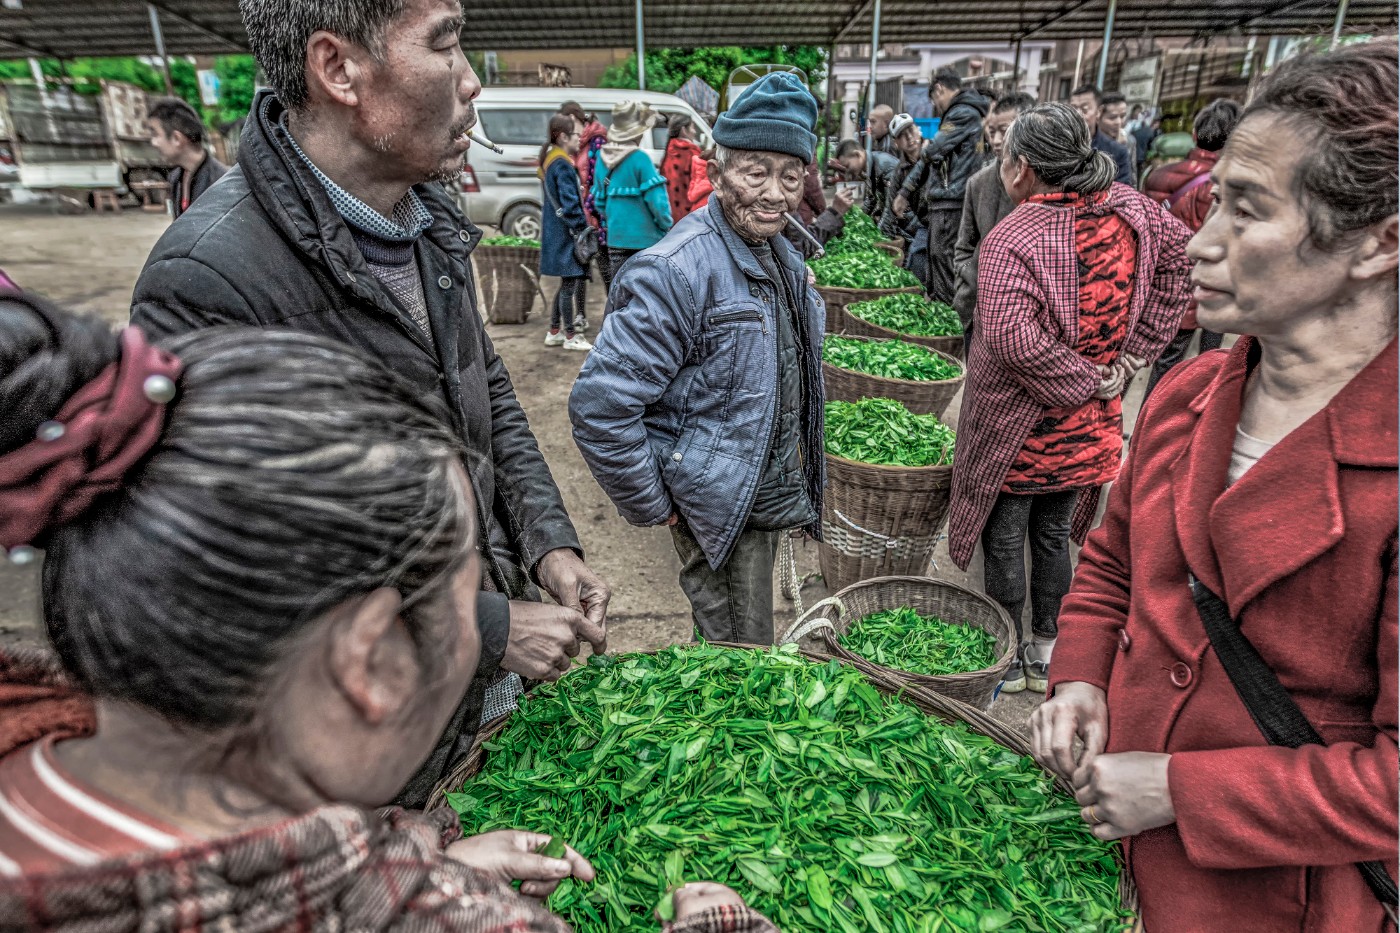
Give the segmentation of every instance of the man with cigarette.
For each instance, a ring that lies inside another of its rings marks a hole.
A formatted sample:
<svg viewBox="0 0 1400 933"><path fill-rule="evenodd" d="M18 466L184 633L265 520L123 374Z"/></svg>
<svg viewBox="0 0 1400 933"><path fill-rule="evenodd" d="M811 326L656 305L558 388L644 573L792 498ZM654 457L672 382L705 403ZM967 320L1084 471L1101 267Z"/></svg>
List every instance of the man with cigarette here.
<svg viewBox="0 0 1400 933"><path fill-rule="evenodd" d="M773 638L773 568L781 535L798 527L818 536L824 468L820 350L826 314L798 252L782 234L802 195L805 169L814 156L817 103L798 77L775 72L752 84L714 125L715 156L707 165L714 192L707 207L686 217L657 244L633 257L613 282L613 306L573 389L569 407L575 441L597 481L627 520L636 526L668 526L681 563L680 584L691 604L696 632L707 639L771 645Z"/></svg>
<svg viewBox="0 0 1400 933"><path fill-rule="evenodd" d="M469 257L481 232L462 217L445 185L455 183L464 166L480 85L459 44L463 13L458 0L407 0L399 5L353 0L240 0L250 46L272 89L256 95L240 144L238 164L167 230L151 253L134 292L132 322L158 338L218 325L286 326L348 343L377 359L440 406L443 419L462 438L464 467L473 486L482 555L482 590L476 602L482 656L471 688L429 760L399 799L405 805L422 806L435 783L466 753L479 722L513 708L521 677L551 681L566 672L584 641L603 651L609 588L583 561L579 541L503 365L482 325ZM558 605L541 603L542 588Z"/></svg>

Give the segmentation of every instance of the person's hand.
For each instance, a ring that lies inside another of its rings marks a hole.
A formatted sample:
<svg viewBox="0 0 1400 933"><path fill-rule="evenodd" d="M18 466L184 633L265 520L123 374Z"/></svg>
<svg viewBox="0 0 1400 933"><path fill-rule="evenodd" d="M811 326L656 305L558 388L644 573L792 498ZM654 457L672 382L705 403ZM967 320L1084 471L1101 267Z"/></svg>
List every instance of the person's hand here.
<svg viewBox="0 0 1400 933"><path fill-rule="evenodd" d="M729 887L717 883L707 882L692 882L679 887L673 894L674 922L679 923L712 908L724 906L744 907L746 904L740 895ZM671 924L663 923L662 930L670 930Z"/></svg>
<svg viewBox="0 0 1400 933"><path fill-rule="evenodd" d="M672 512L664 524L668 527L672 527L676 526L679 520L678 513Z"/></svg>
<svg viewBox="0 0 1400 933"><path fill-rule="evenodd" d="M448 856L503 884L521 880L520 892L526 896L544 898L553 892L564 878L572 876L586 882L594 880L596 873L591 864L573 849L567 847L564 858L551 858L534 851L548 843L550 836L518 830L500 830L466 838L448 845L445 851Z"/></svg>
<svg viewBox="0 0 1400 933"><path fill-rule="evenodd" d="M1168 781L1169 754L1138 752L1099 755L1076 771L1073 781L1076 788L1076 799L1083 808L1081 815L1092 827L1094 835L1101 840L1114 840L1174 823L1176 818Z"/></svg>
<svg viewBox="0 0 1400 933"><path fill-rule="evenodd" d="M895 215L899 217L905 217L909 212L909 205L907 197L902 192L895 198L892 209Z"/></svg>
<svg viewBox="0 0 1400 933"><path fill-rule="evenodd" d="M555 681L569 670L572 658L580 654L580 640L586 640L593 644L597 653L602 653L606 645L606 630L589 621L579 610L563 606L513 599L509 604L510 622L508 643L500 664L501 668L533 680Z"/></svg>
<svg viewBox="0 0 1400 933"><path fill-rule="evenodd" d="M853 189L847 188L839 191L835 194L832 204L832 208L839 216L844 216L854 203L855 197Z"/></svg>
<svg viewBox="0 0 1400 933"><path fill-rule="evenodd" d="M1108 712L1105 693L1101 688L1084 682L1066 682L1058 686L1053 697L1040 706L1030 718L1032 753L1038 764L1070 781L1077 771L1092 764L1106 745L1108 733ZM1076 754L1073 746L1076 738L1082 742L1082 749Z"/></svg>
<svg viewBox="0 0 1400 933"><path fill-rule="evenodd" d="M582 611L592 625L604 630L601 641L588 637L596 653L604 653L606 646L606 613L611 594L609 585L585 564L571 548L558 548L545 554L537 565L536 574L543 589L561 605Z"/></svg>
<svg viewBox="0 0 1400 933"><path fill-rule="evenodd" d="M1092 396L1097 399L1108 400L1121 396L1126 386L1125 371L1116 362L1112 365L1096 367L1100 377L1100 384Z"/></svg>

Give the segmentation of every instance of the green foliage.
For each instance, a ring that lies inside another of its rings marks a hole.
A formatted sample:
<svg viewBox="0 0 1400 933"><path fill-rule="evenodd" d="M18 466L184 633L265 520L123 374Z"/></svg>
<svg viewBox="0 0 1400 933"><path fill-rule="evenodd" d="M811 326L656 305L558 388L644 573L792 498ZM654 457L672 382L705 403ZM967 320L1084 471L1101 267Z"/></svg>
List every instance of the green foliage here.
<svg viewBox="0 0 1400 933"><path fill-rule="evenodd" d="M822 258L809 260L808 265L814 274L817 286L863 289L896 289L917 287L921 283L912 273L896 264L892 257L882 251L871 249L863 251L829 253Z"/></svg>
<svg viewBox="0 0 1400 933"><path fill-rule="evenodd" d="M929 300L917 294L898 294L885 296L875 300L848 305L845 311L856 318L901 334L924 337L957 336L963 333L962 323L955 309L945 303Z"/></svg>
<svg viewBox="0 0 1400 933"><path fill-rule="evenodd" d="M823 361L832 366L881 378L914 381L943 381L957 378L963 372L960 366L922 346L898 340L868 340L863 338L827 335L823 344Z"/></svg>
<svg viewBox="0 0 1400 933"><path fill-rule="evenodd" d="M1093 839L1076 807L1035 763L958 724L945 724L894 698L881 696L855 669L835 661L812 664L790 647L739 651L702 644L591 662L526 697L504 731L486 743L486 767L447 798L469 834L510 826L563 836L596 867L598 878L590 884L566 878L547 903L575 928L600 933L656 931L653 910L670 913L663 894L686 880L727 883L787 933L904 933L908 931L1002 931L1008 933L1103 933L1125 929L1112 846Z"/></svg>
<svg viewBox="0 0 1400 933"><path fill-rule="evenodd" d="M220 82L220 102L215 114L216 122L221 126L248 115L256 88L257 65L251 55L228 55L215 59L215 70Z"/></svg>
<svg viewBox="0 0 1400 933"><path fill-rule="evenodd" d="M877 398L851 403L837 401L827 402L825 412L825 451L829 454L860 462L878 465L917 467L952 464L956 440L954 431L932 414L916 415L895 400Z"/></svg>
<svg viewBox="0 0 1400 933"><path fill-rule="evenodd" d="M923 616L911 607L905 606L863 617L837 639L847 650L877 664L897 670L932 676L981 671L991 667L997 661L995 637L980 627L947 622L941 618Z"/></svg>
<svg viewBox="0 0 1400 933"><path fill-rule="evenodd" d="M776 45L765 47L704 47L692 49L648 49L646 53L647 90L672 94L692 76L698 76L717 91L722 91L731 72L741 65L766 63L794 65L802 69L813 87L822 88L826 72L826 54L819 46ZM599 86L605 88L638 88L637 62L635 51L625 61L609 67L599 80Z"/></svg>
<svg viewBox="0 0 1400 933"><path fill-rule="evenodd" d="M825 247L825 253L829 256L858 252L867 253L873 250L876 243L883 239L874 220L858 205L852 205L844 216L841 235L828 242Z"/></svg>
<svg viewBox="0 0 1400 933"><path fill-rule="evenodd" d="M541 248L541 244L538 240L506 235L498 235L485 238L480 241L480 246L524 247L537 249Z"/></svg>

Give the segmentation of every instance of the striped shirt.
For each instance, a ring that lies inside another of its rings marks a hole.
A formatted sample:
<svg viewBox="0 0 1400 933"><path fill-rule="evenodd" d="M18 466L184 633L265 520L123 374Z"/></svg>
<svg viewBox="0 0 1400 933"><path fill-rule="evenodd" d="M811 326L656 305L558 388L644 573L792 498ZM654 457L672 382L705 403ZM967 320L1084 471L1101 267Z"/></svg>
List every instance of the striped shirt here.
<svg viewBox="0 0 1400 933"><path fill-rule="evenodd" d="M64 772L53 754L53 739L45 739L19 749L0 760L0 877L12 877L94 865L110 859L157 850L174 850L195 841L193 837L137 811L133 808L82 784Z"/></svg>

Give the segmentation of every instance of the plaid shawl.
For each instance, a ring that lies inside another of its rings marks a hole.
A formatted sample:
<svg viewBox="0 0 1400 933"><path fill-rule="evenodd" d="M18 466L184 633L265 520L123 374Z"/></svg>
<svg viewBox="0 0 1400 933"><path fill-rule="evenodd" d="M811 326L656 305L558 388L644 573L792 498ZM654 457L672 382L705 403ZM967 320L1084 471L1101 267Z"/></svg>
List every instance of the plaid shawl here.
<svg viewBox="0 0 1400 933"><path fill-rule="evenodd" d="M292 930L308 933L372 930L420 933L567 933L569 926L538 903L444 855L444 847L462 835L456 814L446 808L425 814L395 808L376 813L347 805L331 805L274 825L174 851L156 852L67 871L0 881L0 931L46 930L86 933ZM0 738L8 752L48 733L79 735L91 730L91 702L70 687L47 656L0 651L0 709L5 712ZM715 908L673 926L673 933L777 933L774 925L748 908Z"/></svg>
<svg viewBox="0 0 1400 933"><path fill-rule="evenodd" d="M1028 202L1019 206L990 232L980 246L976 319L969 350L967 378L958 427L949 520L950 554L957 566L966 569L1011 463L1045 410L1079 405L1091 398L1101 382L1096 367L1076 352L1080 312L1078 259L1075 246L1075 212L1069 208ZM1138 251L1126 338L1121 352L1152 362L1176 333L1189 299L1190 262L1184 252L1191 232L1161 206L1127 186L1114 183L1097 209L1119 214L1137 233ZM1093 520L1100 490L1081 496L1071 533L1081 544Z"/></svg>

